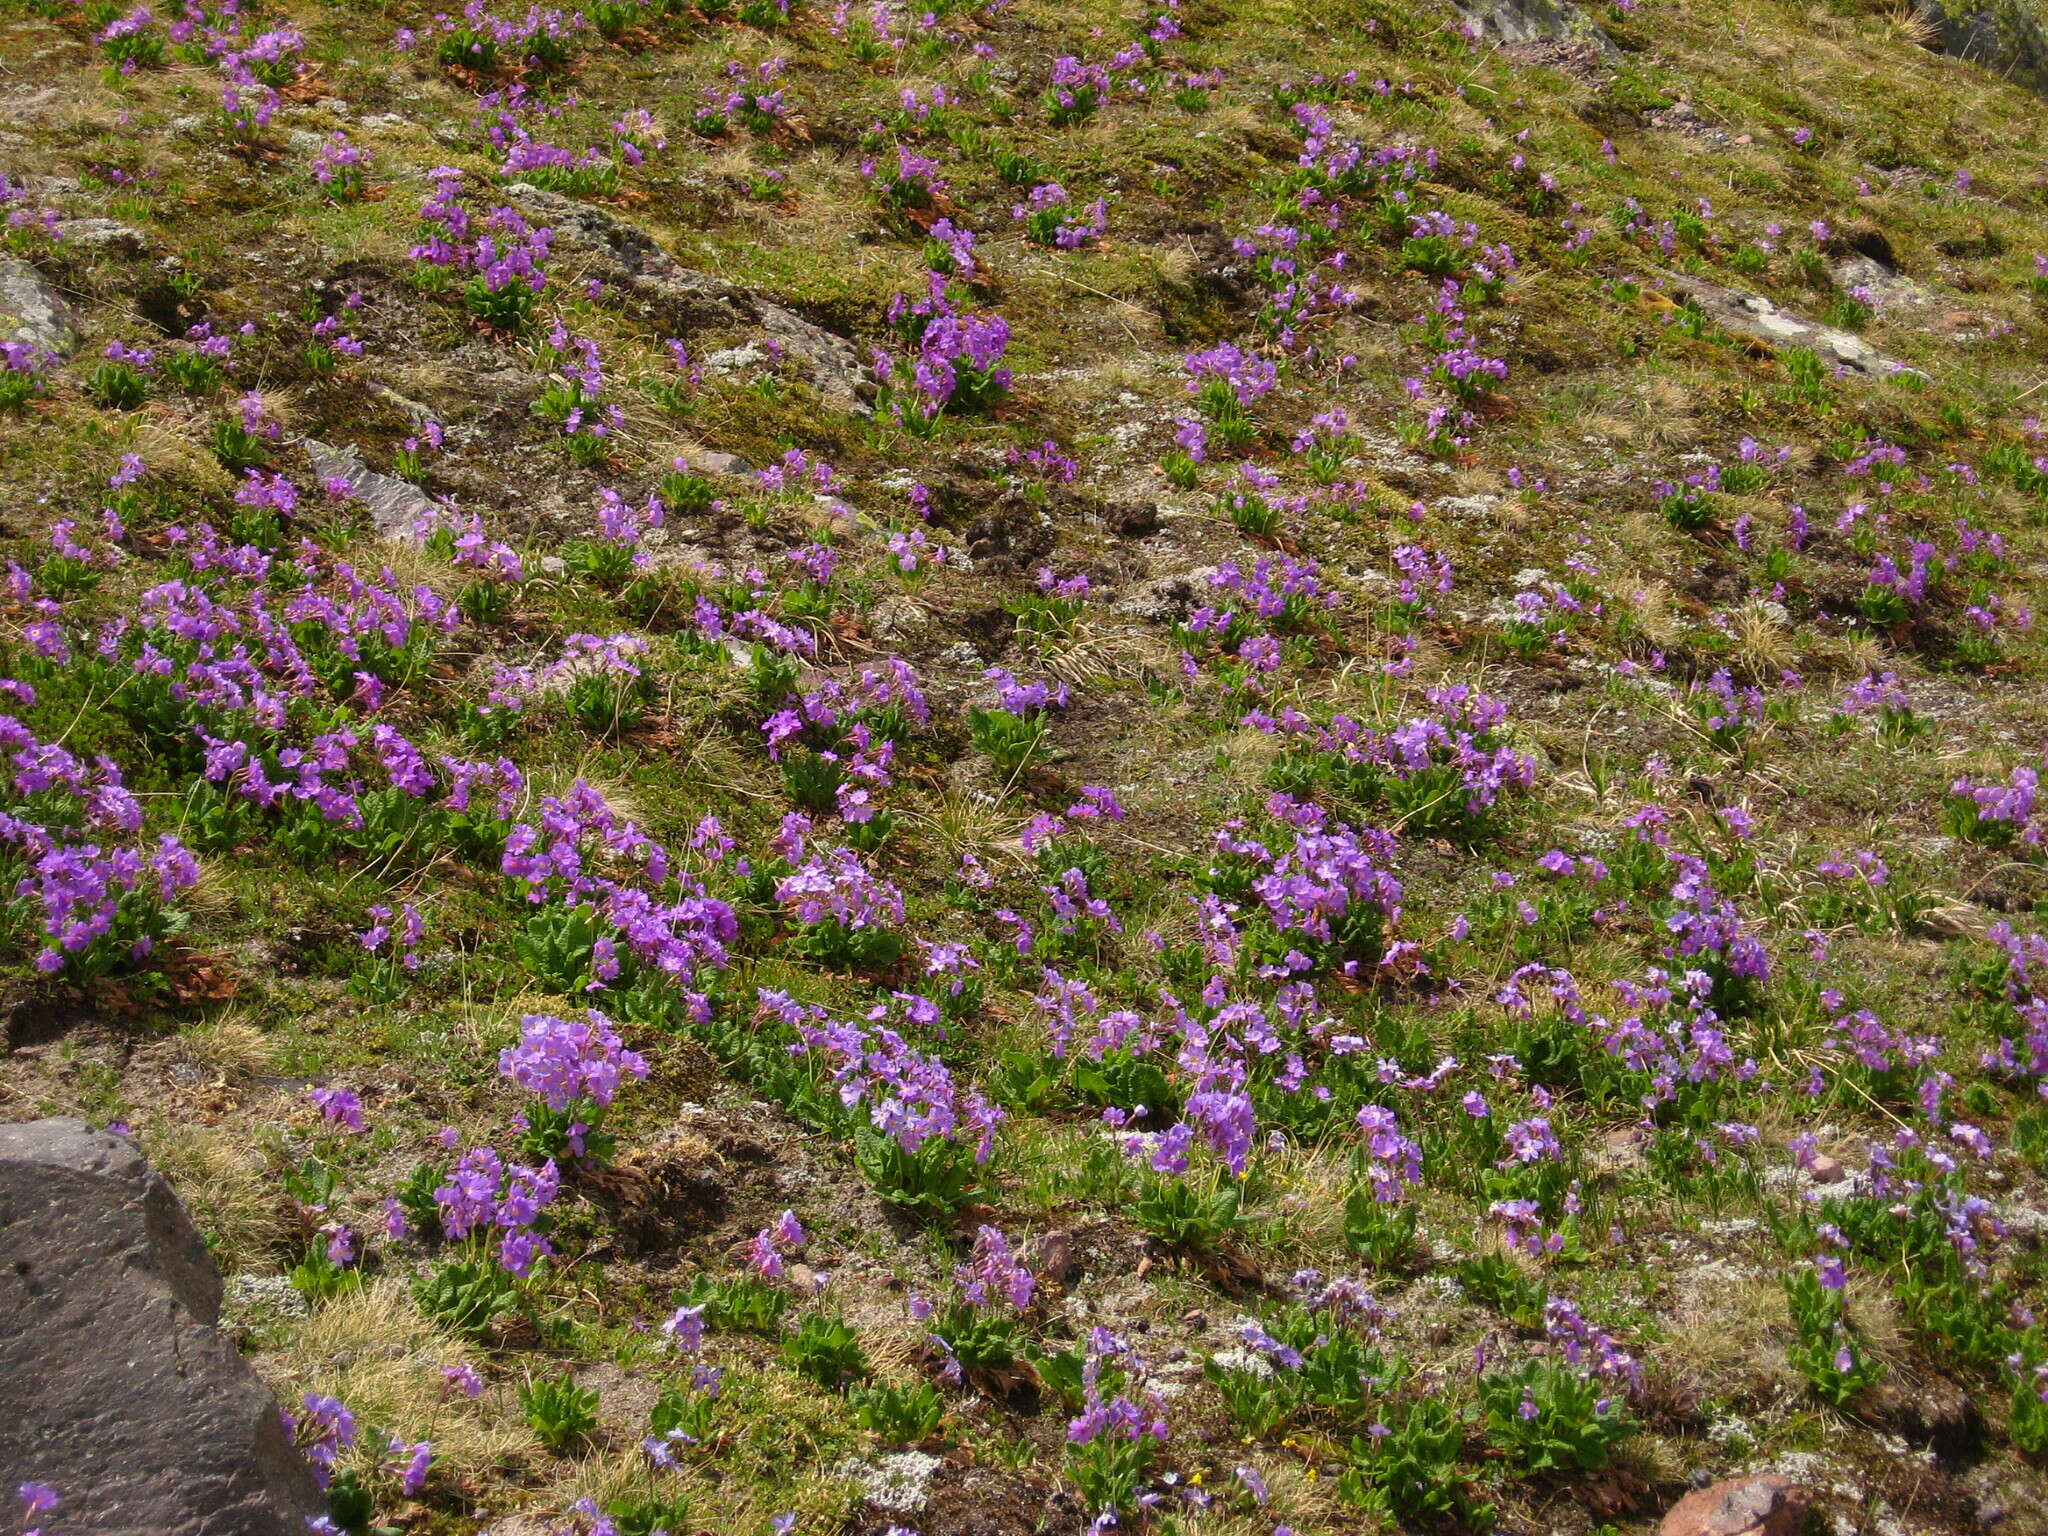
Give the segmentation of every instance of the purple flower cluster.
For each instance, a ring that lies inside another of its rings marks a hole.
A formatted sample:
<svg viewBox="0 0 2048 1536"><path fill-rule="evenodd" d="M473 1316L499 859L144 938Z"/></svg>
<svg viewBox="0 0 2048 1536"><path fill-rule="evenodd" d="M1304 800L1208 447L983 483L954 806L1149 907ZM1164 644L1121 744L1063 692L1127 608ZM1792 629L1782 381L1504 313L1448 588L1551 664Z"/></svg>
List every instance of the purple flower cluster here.
<svg viewBox="0 0 2048 1536"><path fill-rule="evenodd" d="M434 1189L443 1233L455 1241L497 1233L499 1240L498 1262L515 1276L526 1277L538 1261L554 1254L553 1248L535 1228L543 1213L560 1195L560 1175L552 1159L537 1168L507 1164L493 1148L477 1147L464 1152L443 1184Z"/></svg>
<svg viewBox="0 0 2048 1536"><path fill-rule="evenodd" d="M355 1444L358 1432L353 1414L338 1398L308 1391L302 1399L303 1414L291 1425L312 1468L315 1479L323 1488L330 1485L339 1454Z"/></svg>
<svg viewBox="0 0 2048 1536"><path fill-rule="evenodd" d="M43 973L96 970L121 959L140 960L169 929L165 908L200 879L198 861L174 834L164 833L152 843L124 844L113 840L138 836L143 812L115 763L103 756L88 764L61 746L41 741L14 717L0 714L0 747L14 771L9 784L17 805L0 811L0 844L20 873L13 896L39 910L45 943L34 962Z"/></svg>
<svg viewBox="0 0 2048 1536"><path fill-rule="evenodd" d="M346 200L362 195L370 153L352 141L347 133L338 130L327 137L315 152L311 167L314 180L336 197Z"/></svg>
<svg viewBox="0 0 2048 1536"><path fill-rule="evenodd" d="M991 667L984 672L984 680L996 683L998 706L1018 716L1067 707L1070 697L1067 683L1058 680L1021 683L1007 670L999 667Z"/></svg>
<svg viewBox="0 0 2048 1536"><path fill-rule="evenodd" d="M624 1077L645 1079L649 1068L641 1055L625 1048L608 1017L593 1008L578 1022L547 1015L523 1015L520 1042L500 1052L499 1071L542 1100L549 1109L560 1112L578 1101L587 1101L602 1109L610 1106Z"/></svg>
<svg viewBox="0 0 2048 1536"><path fill-rule="evenodd" d="M1100 198L1090 205L1076 206L1065 188L1056 183L1044 183L1033 187L1025 202L1012 206L1013 219L1024 224L1026 231L1036 243L1064 250L1074 250L1101 236L1107 228L1106 203Z"/></svg>
<svg viewBox="0 0 2048 1536"><path fill-rule="evenodd" d="M788 909L797 921L806 925L832 921L849 930L902 925L904 918L903 899L897 887L870 872L854 849L842 845L814 855L775 884L776 900Z"/></svg>
<svg viewBox="0 0 2048 1536"><path fill-rule="evenodd" d="M1244 352L1233 344L1224 343L1208 350L1189 354L1185 360L1188 390L1206 402L1212 398L1232 400L1239 408L1248 407L1272 391L1278 382L1278 367L1269 360Z"/></svg>
<svg viewBox="0 0 2048 1536"><path fill-rule="evenodd" d="M475 273L486 291L496 293L518 285L538 295L548 283L543 266L549 255L552 230L532 228L516 210L505 205L492 209L479 228L462 203L462 171L442 166L432 170L434 190L419 212L429 232L411 251L412 258L446 270Z"/></svg>
<svg viewBox="0 0 2048 1536"><path fill-rule="evenodd" d="M1972 806L1979 822L1993 824L2009 831L2028 847L2039 846L2045 831L2035 818L2040 788L2040 771L2024 764L2014 768L2004 783L1981 783L1967 776L1956 779L1950 786L1950 794Z"/></svg>
<svg viewBox="0 0 2048 1536"><path fill-rule="evenodd" d="M898 1031L882 1025L868 1031L851 1022L835 1022L820 1010L803 1007L784 994L763 989L760 993L762 1008L796 1027L800 1041L790 1049L799 1054L817 1052L831 1063L830 1074L842 1106L867 1105L873 1128L892 1138L905 1153L915 1153L928 1142L973 1137L975 1162L985 1162L993 1150L995 1132L1006 1116L978 1091L960 1092L943 1061L912 1048Z"/></svg>
<svg viewBox="0 0 2048 1536"><path fill-rule="evenodd" d="M1011 337L1008 323L1001 315L961 311L947 295L942 275L931 273L927 297L916 301L900 293L892 301L886 318L914 350L902 361L877 348L872 357L873 376L885 390L906 392L907 400L893 404L899 421L908 426L932 422L945 410L979 411L1009 390L1013 376L1002 364Z"/></svg>
<svg viewBox="0 0 2048 1536"><path fill-rule="evenodd" d="M955 1274L963 1303L974 1308L994 1307L1000 1302L1019 1312L1029 1309L1038 1283L997 1227L984 1224L978 1227L967 1264L956 1267Z"/></svg>

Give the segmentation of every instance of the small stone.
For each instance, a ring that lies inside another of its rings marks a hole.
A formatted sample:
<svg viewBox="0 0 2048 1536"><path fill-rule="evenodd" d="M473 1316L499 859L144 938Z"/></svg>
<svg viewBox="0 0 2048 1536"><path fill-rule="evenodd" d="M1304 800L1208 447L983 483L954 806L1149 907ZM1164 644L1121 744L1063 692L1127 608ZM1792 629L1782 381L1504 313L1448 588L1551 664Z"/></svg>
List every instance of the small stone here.
<svg viewBox="0 0 2048 1536"><path fill-rule="evenodd" d="M1607 1132L1603 1138L1600 1164L1609 1171L1616 1171L1641 1165L1642 1160L1642 1147L1647 1135L1640 1126L1626 1126Z"/></svg>
<svg viewBox="0 0 2048 1536"><path fill-rule="evenodd" d="M1916 1449L1930 1450L1944 1464L1955 1469L1969 1466L1982 1459L1989 1429L1974 1396L1955 1384L1939 1377L1928 1377L1909 1389L1889 1380L1873 1388L1859 1410L1893 1430Z"/></svg>
<svg viewBox="0 0 2048 1536"><path fill-rule="evenodd" d="M801 1295L815 1295L823 1291L829 1280L829 1275L801 1263L795 1263L788 1267L788 1278L791 1288Z"/></svg>
<svg viewBox="0 0 2048 1536"><path fill-rule="evenodd" d="M750 471L747 463L737 455L718 451L706 451L693 456L692 466L697 472L708 475L745 475Z"/></svg>
<svg viewBox="0 0 2048 1536"><path fill-rule="evenodd" d="M1841 1182L1846 1175L1846 1170L1839 1159L1825 1154L1815 1155L1808 1165L1808 1171L1817 1184L1830 1185Z"/></svg>
<svg viewBox="0 0 2048 1536"><path fill-rule="evenodd" d="M1686 1495L1662 1518L1658 1536L1802 1536L1811 1504L1808 1491L1784 1476L1766 1474L1717 1482Z"/></svg>
<svg viewBox="0 0 2048 1536"><path fill-rule="evenodd" d="M930 612L907 598L896 596L879 603L870 614L869 625L874 637L888 645L899 646L924 633L930 626Z"/></svg>
<svg viewBox="0 0 2048 1536"><path fill-rule="evenodd" d="M1104 520L1111 531L1120 537L1141 538L1156 532L1160 525L1159 509L1156 502L1135 500L1110 504L1103 511Z"/></svg>
<svg viewBox="0 0 2048 1536"><path fill-rule="evenodd" d="M1063 1231L1054 1231L1036 1235L1028 1244L1026 1256L1027 1265L1039 1278L1054 1284L1064 1283L1077 1272L1071 1234Z"/></svg>

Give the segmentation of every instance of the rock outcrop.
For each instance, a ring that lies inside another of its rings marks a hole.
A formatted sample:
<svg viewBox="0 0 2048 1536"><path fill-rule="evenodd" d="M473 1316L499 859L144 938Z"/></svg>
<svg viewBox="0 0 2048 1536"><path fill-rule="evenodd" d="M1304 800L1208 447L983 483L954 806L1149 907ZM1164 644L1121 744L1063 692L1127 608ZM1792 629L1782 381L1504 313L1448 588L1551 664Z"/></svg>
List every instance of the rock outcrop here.
<svg viewBox="0 0 2048 1536"><path fill-rule="evenodd" d="M53 287L28 263L0 253L0 339L26 343L31 349L66 358L79 346L80 334L73 312Z"/></svg>
<svg viewBox="0 0 2048 1536"><path fill-rule="evenodd" d="M66 1536L305 1536L306 1522L326 1507L307 1464L287 1434L274 1397L216 1325L223 1286L210 1254L172 1190L131 1142L66 1117L0 1127L0 1405L0 1486L32 1481L53 1485L63 1499L61 1527Z"/></svg>
<svg viewBox="0 0 2048 1536"><path fill-rule="evenodd" d="M826 402L844 413L871 414L872 383L852 342L813 323L756 292L681 265L643 231L598 208L522 183L514 183L506 193L522 216L553 230L552 249L578 258L586 274L637 294L679 334L702 328L745 326L758 329L787 356L800 360Z"/></svg>
<svg viewBox="0 0 2048 1536"><path fill-rule="evenodd" d="M421 527L430 527L437 507L432 498L408 481L368 469L355 445L337 447L307 437L302 444L316 480L343 479L369 511L374 528L381 537L412 543L422 542Z"/></svg>
<svg viewBox="0 0 2048 1536"><path fill-rule="evenodd" d="M1590 44L1604 51L1613 47L1605 33L1571 0L1453 0L1459 15L1474 35L1485 40L1508 44L1549 43Z"/></svg>

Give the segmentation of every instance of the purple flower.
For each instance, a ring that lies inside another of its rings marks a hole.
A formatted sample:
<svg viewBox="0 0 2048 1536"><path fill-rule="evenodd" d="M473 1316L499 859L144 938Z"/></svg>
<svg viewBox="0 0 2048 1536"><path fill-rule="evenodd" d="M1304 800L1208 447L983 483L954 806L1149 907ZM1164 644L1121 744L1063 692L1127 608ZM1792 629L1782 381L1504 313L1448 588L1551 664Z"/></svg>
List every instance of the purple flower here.
<svg viewBox="0 0 2048 1536"><path fill-rule="evenodd" d="M993 1226L983 1225L978 1228L969 1264L956 1269L956 1278L962 1285L964 1298L973 1306L986 1305L991 1292L998 1294L1014 1309L1022 1311L1030 1306L1037 1282L1032 1274L1012 1252L1002 1233Z"/></svg>
<svg viewBox="0 0 2048 1536"><path fill-rule="evenodd" d="M553 1255L554 1251L546 1239L528 1230L512 1230L504 1233L499 1246L499 1263L504 1270L522 1279L528 1277L537 1263Z"/></svg>
<svg viewBox="0 0 2048 1536"><path fill-rule="evenodd" d="M331 1482L333 1466L341 1451L355 1444L357 1430L353 1416L344 1404L331 1396L308 1392L303 1397L304 1414L299 1420L298 1433L305 1442L304 1451L313 1468L316 1480L323 1488Z"/></svg>
<svg viewBox="0 0 2048 1536"><path fill-rule="evenodd" d="M409 1497L417 1495L424 1486L434 1453L432 1443L425 1440L409 1444L394 1435L389 1441L387 1449L392 1458L403 1462L400 1473L402 1492Z"/></svg>
<svg viewBox="0 0 2048 1536"><path fill-rule="evenodd" d="M1542 1160L1556 1160L1562 1157L1562 1149L1547 1120L1539 1117L1511 1123L1503 1132L1511 1155L1501 1164L1526 1163Z"/></svg>
<svg viewBox="0 0 2048 1536"><path fill-rule="evenodd" d="M475 1368L467 1363L459 1363L452 1366L444 1367L442 1371L445 1387L459 1393L464 1397L472 1400L481 1396L484 1389L484 1382Z"/></svg>
<svg viewBox="0 0 2048 1536"><path fill-rule="evenodd" d="M353 1263L356 1257L355 1238L346 1224L331 1223L320 1227L320 1233L328 1238L325 1252L329 1261L338 1266L345 1267Z"/></svg>
<svg viewBox="0 0 2048 1536"><path fill-rule="evenodd" d="M704 1306L681 1306L663 1325L661 1331L669 1335L677 1351L684 1354L694 1354L702 1348L705 1333Z"/></svg>
<svg viewBox="0 0 2048 1536"><path fill-rule="evenodd" d="M19 1485L18 1493L24 1504L25 1517L32 1520L39 1515L57 1510L60 1506L61 1500L53 1486L43 1482L25 1481Z"/></svg>
<svg viewBox="0 0 2048 1536"><path fill-rule="evenodd" d="M359 1133L365 1130L362 1104L358 1095L347 1088L315 1088L310 1090L310 1097L325 1119L340 1125L349 1132Z"/></svg>

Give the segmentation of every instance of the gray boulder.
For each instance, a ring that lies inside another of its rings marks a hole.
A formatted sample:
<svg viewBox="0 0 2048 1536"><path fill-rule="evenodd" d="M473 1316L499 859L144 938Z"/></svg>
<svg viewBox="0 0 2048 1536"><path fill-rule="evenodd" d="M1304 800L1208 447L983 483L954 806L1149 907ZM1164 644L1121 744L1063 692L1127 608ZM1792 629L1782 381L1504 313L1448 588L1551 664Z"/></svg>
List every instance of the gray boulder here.
<svg viewBox="0 0 2048 1536"><path fill-rule="evenodd" d="M1921 372L1881 353L1855 333L1829 327L1783 310L1763 296L1733 289L1685 273L1665 273L1673 292L1694 301L1707 316L1727 330L1746 337L1772 351L1798 346L1812 350L1828 368L1871 379L1899 372Z"/></svg>
<svg viewBox="0 0 2048 1536"><path fill-rule="evenodd" d="M1929 46L1946 56L1972 62L2040 94L2048 94L2048 30L2036 0L1915 0L1913 11L1929 26Z"/></svg>
<svg viewBox="0 0 2048 1536"><path fill-rule="evenodd" d="M0 253L0 339L24 342L34 349L67 358L80 343L80 333L73 312L56 291L31 265L13 257Z"/></svg>
<svg viewBox="0 0 2048 1536"><path fill-rule="evenodd" d="M1452 0L1459 15L1481 40L1507 44L1549 43L1588 44L1607 52L1613 45L1604 32L1571 0Z"/></svg>
<svg viewBox="0 0 2048 1536"><path fill-rule="evenodd" d="M54 1485L64 1502L57 1524L66 1536L305 1536L307 1521L326 1507L307 1464L284 1428L275 1398L216 1326L223 1286L210 1256L173 1192L132 1143L71 1117L0 1126L0 1488L31 1480Z"/></svg>

